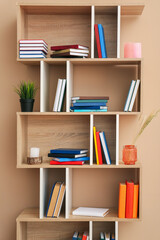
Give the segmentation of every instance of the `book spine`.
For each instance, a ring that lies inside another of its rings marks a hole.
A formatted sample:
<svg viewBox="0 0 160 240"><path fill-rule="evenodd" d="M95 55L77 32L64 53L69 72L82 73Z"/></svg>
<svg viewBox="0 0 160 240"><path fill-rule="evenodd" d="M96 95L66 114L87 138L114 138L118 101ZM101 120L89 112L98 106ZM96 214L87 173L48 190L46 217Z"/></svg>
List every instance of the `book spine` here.
<svg viewBox="0 0 160 240"><path fill-rule="evenodd" d="M96 128L94 125L93 129L94 141L95 148L96 160L98 166L99 164L98 151L97 146L96 133Z"/></svg>
<svg viewBox="0 0 160 240"><path fill-rule="evenodd" d="M98 24L99 35L101 48L102 58L107 58L106 49L105 45L105 41L103 27L101 24Z"/></svg>
<svg viewBox="0 0 160 240"><path fill-rule="evenodd" d="M136 184L134 186L134 192L133 207L133 218L137 218L138 212L138 205L139 191L139 186L140 185Z"/></svg>
<svg viewBox="0 0 160 240"><path fill-rule="evenodd" d="M81 109L85 109L88 110L86 109L93 110L91 109L95 110L98 110L107 109L107 106L73 106L75 107L70 107L71 110Z"/></svg>
<svg viewBox="0 0 160 240"><path fill-rule="evenodd" d="M132 182L127 182L126 187L126 208L125 217L128 218L133 218L133 205L134 189L134 183Z"/></svg>
<svg viewBox="0 0 160 240"><path fill-rule="evenodd" d="M136 82L137 81L133 80L132 79L130 87L126 101L124 108L124 110L126 113L129 109L129 107L133 93Z"/></svg>
<svg viewBox="0 0 160 240"><path fill-rule="evenodd" d="M74 161L76 162L71 161L63 162L59 162L52 160L50 161L50 165L83 165L84 163L84 161Z"/></svg>
<svg viewBox="0 0 160 240"><path fill-rule="evenodd" d="M96 42L97 46L98 58L102 58L101 50L100 43L99 35L98 28L98 24L95 24L94 26L95 30Z"/></svg>
<svg viewBox="0 0 160 240"><path fill-rule="evenodd" d="M62 108L62 105L64 97L66 84L66 79L63 79L62 82L62 86L60 94L60 97L58 105L58 110L56 111L60 112Z"/></svg>
<svg viewBox="0 0 160 240"><path fill-rule="evenodd" d="M100 110L92 109L75 109L72 111L77 112L107 112L107 109L98 109Z"/></svg>
<svg viewBox="0 0 160 240"><path fill-rule="evenodd" d="M118 217L121 218L125 218L126 201L126 184L121 184L120 182L119 187L119 202L118 213Z"/></svg>
<svg viewBox="0 0 160 240"><path fill-rule="evenodd" d="M97 148L98 152L98 154L99 164L102 165L103 164L102 157L101 147L100 140L99 132L96 132Z"/></svg>
<svg viewBox="0 0 160 240"><path fill-rule="evenodd" d="M138 90L140 82L140 80L137 80L136 83L133 93L129 107L129 112L131 112L132 111L135 100Z"/></svg>
<svg viewBox="0 0 160 240"><path fill-rule="evenodd" d="M85 102L75 102L77 103L73 103L73 107L79 107L77 106L82 107L87 106L85 107L90 106L88 107L94 106L92 107L98 106L98 107L102 106L106 106L106 103L104 102L87 102L89 103Z"/></svg>
<svg viewBox="0 0 160 240"><path fill-rule="evenodd" d="M59 197L63 183L62 183L59 188L59 189L56 201L55 206L54 208L52 217L54 217L54 214L56 210Z"/></svg>
<svg viewBox="0 0 160 240"><path fill-rule="evenodd" d="M54 112L57 112L58 108L59 101L61 89L62 87L62 79L58 79L57 89L56 92L54 104L53 109Z"/></svg>

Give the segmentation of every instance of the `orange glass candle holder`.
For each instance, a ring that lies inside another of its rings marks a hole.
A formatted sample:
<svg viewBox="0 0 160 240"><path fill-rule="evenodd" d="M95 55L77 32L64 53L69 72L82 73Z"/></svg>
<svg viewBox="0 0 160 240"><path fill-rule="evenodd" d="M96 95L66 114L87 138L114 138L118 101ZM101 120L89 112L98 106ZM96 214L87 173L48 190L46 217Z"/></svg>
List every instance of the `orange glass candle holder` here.
<svg viewBox="0 0 160 240"><path fill-rule="evenodd" d="M125 145L123 148L123 160L124 164L129 165L134 165L137 160L137 147L136 149L135 145Z"/></svg>

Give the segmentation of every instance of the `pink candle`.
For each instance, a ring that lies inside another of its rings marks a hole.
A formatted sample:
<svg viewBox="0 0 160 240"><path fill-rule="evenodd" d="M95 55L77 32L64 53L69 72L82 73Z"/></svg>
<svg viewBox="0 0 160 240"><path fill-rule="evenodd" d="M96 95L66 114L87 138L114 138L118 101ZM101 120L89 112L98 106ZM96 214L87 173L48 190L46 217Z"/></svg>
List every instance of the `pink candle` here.
<svg viewBox="0 0 160 240"><path fill-rule="evenodd" d="M124 58L141 58L141 43L126 43L124 46Z"/></svg>

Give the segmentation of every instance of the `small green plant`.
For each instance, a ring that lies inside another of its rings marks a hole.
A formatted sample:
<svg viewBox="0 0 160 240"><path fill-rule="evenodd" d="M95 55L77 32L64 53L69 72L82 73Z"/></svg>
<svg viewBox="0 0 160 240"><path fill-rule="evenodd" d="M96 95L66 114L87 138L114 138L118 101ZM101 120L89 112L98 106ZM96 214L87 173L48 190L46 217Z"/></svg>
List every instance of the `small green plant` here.
<svg viewBox="0 0 160 240"><path fill-rule="evenodd" d="M152 111L154 112L150 113L148 117L142 121L140 129L133 142L134 145L137 140L141 135L145 129L151 122L158 114L160 111L160 109L156 110L158 111Z"/></svg>
<svg viewBox="0 0 160 240"><path fill-rule="evenodd" d="M15 92L19 95L20 99L34 99L37 89L35 86L36 85L32 82L21 82L18 88L15 88Z"/></svg>

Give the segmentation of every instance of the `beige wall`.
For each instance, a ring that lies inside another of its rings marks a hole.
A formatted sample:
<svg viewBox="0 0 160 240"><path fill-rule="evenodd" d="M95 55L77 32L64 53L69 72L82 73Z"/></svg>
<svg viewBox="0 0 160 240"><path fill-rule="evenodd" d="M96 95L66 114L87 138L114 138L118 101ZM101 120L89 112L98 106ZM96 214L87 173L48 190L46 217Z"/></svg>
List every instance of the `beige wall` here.
<svg viewBox="0 0 160 240"><path fill-rule="evenodd" d="M0 94L1 98L0 107L1 112L0 117L0 147L1 151L0 184L0 240L12 240L16 239L16 217L24 208L38 206L39 202L39 170L30 170L16 169L16 112L20 110L18 98L13 91L13 86L17 84L20 80L25 80L29 79L33 80L38 78L39 71L37 67L30 67L16 62L16 1L12 0L1 0L0 5L0 44L1 54L0 73L1 81ZM152 238L160 239L159 223L160 205L160 189L159 185L160 181L160 153L159 148L160 130L159 126L160 114L146 130L137 143L139 159L143 164L142 188L142 222L132 223L119 223L119 240L140 240L144 239L148 240ZM123 56L123 43L127 41L137 41L142 42L142 54L144 59L143 70L143 106L144 114L150 113L151 111L160 107L160 82L159 75L160 33L159 29L160 17L159 12L160 4L159 0L149 0L144 2L146 5L142 16L136 18L130 17L122 19L122 23L121 48L122 52L121 56ZM129 142L133 139L138 123L138 118L133 119L127 118L122 120L121 124L131 123L132 125L126 125L125 132L121 133L121 140ZM122 1L109 1L116 3L138 3L138 0L132 0ZM34 110L38 109L39 99L37 95L37 102ZM94 4L95 0L89 2ZM81 3L86 2L86 0L81 1ZM60 2L68 2L69 0Z"/></svg>

